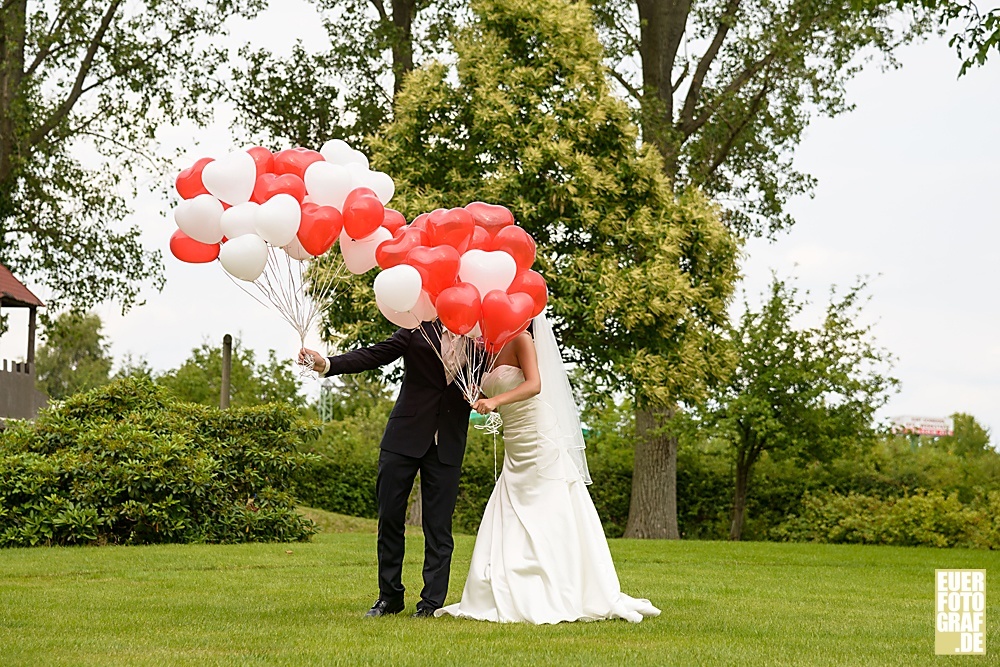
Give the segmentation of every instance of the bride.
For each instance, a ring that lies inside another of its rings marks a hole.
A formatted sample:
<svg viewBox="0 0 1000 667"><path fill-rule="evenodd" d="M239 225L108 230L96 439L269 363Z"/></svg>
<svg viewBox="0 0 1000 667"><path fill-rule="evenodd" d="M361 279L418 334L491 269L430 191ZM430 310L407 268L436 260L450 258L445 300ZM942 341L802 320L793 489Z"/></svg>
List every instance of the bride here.
<svg viewBox="0 0 1000 667"><path fill-rule="evenodd" d="M569 384L552 330L543 313L532 321L536 340L524 332L505 346L482 381L483 397L472 406L482 415L498 410L503 422L504 466L483 515L461 601L437 610L434 614L500 622L556 623L568 621L622 618L635 623L661 612L647 600L632 598L622 593L602 525L586 487L590 482L581 427Z"/></svg>

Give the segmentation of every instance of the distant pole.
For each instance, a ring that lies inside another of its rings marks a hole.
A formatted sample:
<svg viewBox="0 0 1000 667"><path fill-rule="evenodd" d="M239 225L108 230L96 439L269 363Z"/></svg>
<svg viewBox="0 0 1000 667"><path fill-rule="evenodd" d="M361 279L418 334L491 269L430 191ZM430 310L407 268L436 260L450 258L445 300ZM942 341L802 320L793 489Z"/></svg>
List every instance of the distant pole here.
<svg viewBox="0 0 1000 667"><path fill-rule="evenodd" d="M29 306L29 329L28 336L27 359L30 368L34 369L35 355L36 321L36 306Z"/></svg>
<svg viewBox="0 0 1000 667"><path fill-rule="evenodd" d="M222 367L220 405L220 409L228 409L230 402L230 388L232 341L232 335L226 334L223 340Z"/></svg>

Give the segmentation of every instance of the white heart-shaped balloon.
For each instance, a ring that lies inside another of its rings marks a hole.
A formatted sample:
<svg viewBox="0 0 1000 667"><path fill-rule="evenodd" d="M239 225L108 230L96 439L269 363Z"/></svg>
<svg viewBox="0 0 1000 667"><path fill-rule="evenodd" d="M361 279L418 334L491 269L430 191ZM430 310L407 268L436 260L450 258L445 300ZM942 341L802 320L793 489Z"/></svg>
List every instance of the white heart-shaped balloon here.
<svg viewBox="0 0 1000 667"><path fill-rule="evenodd" d="M351 164L353 163L362 165L365 170L370 169L368 157L358 150L352 150L351 154L344 160L343 164Z"/></svg>
<svg viewBox="0 0 1000 667"><path fill-rule="evenodd" d="M394 181L388 174L378 171L369 171L367 177L367 187L374 191L376 195L383 205L387 205L394 195L395 189Z"/></svg>
<svg viewBox="0 0 1000 667"><path fill-rule="evenodd" d="M375 278L373 288L376 298L389 307L400 312L409 311L417 304L422 292L422 278L416 268L406 264L399 264L380 272Z"/></svg>
<svg viewBox="0 0 1000 667"><path fill-rule="evenodd" d="M219 258L221 263L226 271L238 279L251 282L257 279L265 269L268 259L268 247L264 240L255 234L245 234L229 241L221 246Z"/></svg>
<svg viewBox="0 0 1000 667"><path fill-rule="evenodd" d="M420 320L425 322L433 320L437 318L437 314L436 309L429 295L426 291L421 291L420 297L415 305L409 311Z"/></svg>
<svg viewBox="0 0 1000 667"><path fill-rule="evenodd" d="M352 189L353 180L351 172L344 166L323 161L318 161L309 165L306 170L304 179L308 195L312 202L319 205L332 206L342 211L345 199Z"/></svg>
<svg viewBox="0 0 1000 667"><path fill-rule="evenodd" d="M370 235L364 238L356 240L347 235L346 231L342 231L339 239L341 251L346 267L352 274L359 275L365 273L376 266L375 251L380 244L392 238L392 233L383 227L379 227Z"/></svg>
<svg viewBox="0 0 1000 667"><path fill-rule="evenodd" d="M220 220L221 233L229 240L247 234L256 233L255 222L256 210L260 205L255 202L245 202L234 206L224 211Z"/></svg>
<svg viewBox="0 0 1000 667"><path fill-rule="evenodd" d="M257 234L271 245L281 247L288 245L296 236L301 220L301 208L298 201L292 195L281 193L274 196L259 206L255 212L254 224Z"/></svg>
<svg viewBox="0 0 1000 667"><path fill-rule="evenodd" d="M485 251L478 249L472 249L462 254L459 272L459 281L470 283L478 289L482 296L493 290L506 291L516 275L517 267L515 260L509 253L502 251Z"/></svg>
<svg viewBox="0 0 1000 667"><path fill-rule="evenodd" d="M223 209L221 202L210 194L201 194L191 199L181 201L174 211L174 217L178 228L188 236L200 242L210 244L221 242L223 234L220 225Z"/></svg>
<svg viewBox="0 0 1000 667"><path fill-rule="evenodd" d="M357 162L350 162L342 166L347 169L351 175L352 183L351 190L362 187L368 188L370 180L371 173L365 165Z"/></svg>
<svg viewBox="0 0 1000 667"><path fill-rule="evenodd" d="M245 151L237 151L206 164L202 174L202 181L208 191L224 202L233 205L249 201L255 185L257 176L256 164L252 156Z"/></svg>
<svg viewBox="0 0 1000 667"><path fill-rule="evenodd" d="M339 139L334 139L326 142L319 151L326 161L335 164L344 164L349 161L353 157L354 149L344 141Z"/></svg>
<svg viewBox="0 0 1000 667"><path fill-rule="evenodd" d="M283 250L291 257L297 260L301 261L313 259L314 257L303 248L298 238L296 237L288 244L283 247Z"/></svg>
<svg viewBox="0 0 1000 667"><path fill-rule="evenodd" d="M399 327L407 329L414 329L420 325L421 320L412 313L408 312L401 312L390 308L384 304L376 297L376 303L380 311L386 319Z"/></svg>

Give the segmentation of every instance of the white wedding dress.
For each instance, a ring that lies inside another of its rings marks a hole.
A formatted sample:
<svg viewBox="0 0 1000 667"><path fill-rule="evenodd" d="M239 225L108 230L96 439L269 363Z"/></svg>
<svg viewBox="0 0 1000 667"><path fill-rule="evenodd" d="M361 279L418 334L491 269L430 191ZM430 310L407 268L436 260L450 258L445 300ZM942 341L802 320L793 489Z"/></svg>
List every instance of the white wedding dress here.
<svg viewBox="0 0 1000 667"><path fill-rule="evenodd" d="M502 472L489 500L478 533L467 580L460 602L437 610L436 616L446 615L498 622L525 622L535 624L551 624L568 621L620 618L633 622L661 613L648 600L632 598L622 593L603 528L584 481L560 443L557 423L551 407L538 397L499 407L503 423L504 459ZM484 376L481 388L488 397L513 389L525 379L518 367L503 365Z"/></svg>

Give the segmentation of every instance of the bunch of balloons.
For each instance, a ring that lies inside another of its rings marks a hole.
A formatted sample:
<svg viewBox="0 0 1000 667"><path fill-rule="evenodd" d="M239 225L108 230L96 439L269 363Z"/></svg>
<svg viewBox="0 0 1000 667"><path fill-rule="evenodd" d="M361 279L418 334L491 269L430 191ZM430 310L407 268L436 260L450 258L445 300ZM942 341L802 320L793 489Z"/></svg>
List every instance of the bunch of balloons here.
<svg viewBox="0 0 1000 667"><path fill-rule="evenodd" d="M474 202L462 208L440 209L417 216L411 224L398 227L391 238L377 246L375 257L381 271L374 280L375 299L383 315L399 327L414 328L422 322L439 318L442 325L456 335L482 340L488 352L494 353L528 327L530 320L545 308L548 290L542 276L530 268L535 259L536 244L529 234L515 223L513 214L503 206Z"/></svg>
<svg viewBox="0 0 1000 667"><path fill-rule="evenodd" d="M385 207L396 190L392 179L383 172L371 171L366 156L340 140L331 140L318 151L300 147L274 152L260 146L238 151L217 159L203 158L179 174L174 185L182 200L173 212L177 227L170 240L170 252L184 262L203 263L218 259L229 276L253 285L304 338L319 312L319 306L335 290L343 276L342 268L359 275L376 266L375 251L379 244L391 238L393 230L406 222L401 214ZM312 259L330 254L339 239L343 262L324 272L308 272Z"/></svg>
<svg viewBox="0 0 1000 667"><path fill-rule="evenodd" d="M402 218L398 213L384 208L395 192L393 180L383 172L369 170L367 157L340 140L332 140L317 151L299 147L273 153L262 146L234 152L218 159L203 158L177 176L176 189L182 200L173 212L178 228L171 238L170 251L180 260L193 263L211 262L217 257L228 274L245 281L255 281L267 267L268 248L280 249L295 260L307 260L325 253L340 239L348 270L360 274L374 267L374 248L392 234L381 227L386 219ZM358 249L372 245L368 253Z"/></svg>

